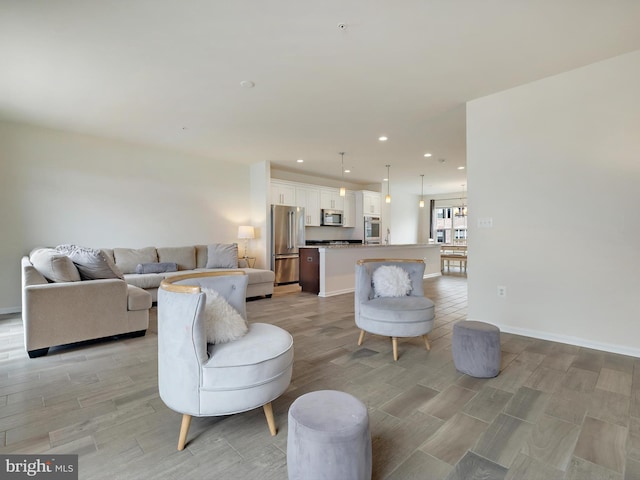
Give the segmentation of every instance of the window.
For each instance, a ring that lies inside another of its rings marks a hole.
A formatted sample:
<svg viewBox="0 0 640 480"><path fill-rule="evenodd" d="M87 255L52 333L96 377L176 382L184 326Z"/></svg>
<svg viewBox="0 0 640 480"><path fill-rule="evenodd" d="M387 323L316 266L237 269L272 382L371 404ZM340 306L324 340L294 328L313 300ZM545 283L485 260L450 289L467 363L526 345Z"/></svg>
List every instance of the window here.
<svg viewBox="0 0 640 480"><path fill-rule="evenodd" d="M436 243L451 244L466 244L467 236L467 217L453 215L458 210L454 207L437 207L435 213L436 221L435 223Z"/></svg>

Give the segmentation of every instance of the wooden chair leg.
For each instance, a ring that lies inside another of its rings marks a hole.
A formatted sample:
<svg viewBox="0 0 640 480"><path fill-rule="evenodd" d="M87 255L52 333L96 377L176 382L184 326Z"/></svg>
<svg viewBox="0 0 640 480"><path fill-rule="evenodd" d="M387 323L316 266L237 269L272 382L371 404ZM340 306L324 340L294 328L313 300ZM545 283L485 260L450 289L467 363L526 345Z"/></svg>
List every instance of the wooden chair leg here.
<svg viewBox="0 0 640 480"><path fill-rule="evenodd" d="M358 346L362 345L364 339L365 333L364 329L363 331L362 329L361 332L359 336L358 342Z"/></svg>
<svg viewBox="0 0 640 480"><path fill-rule="evenodd" d="M263 404L263 408L268 425L270 432L272 436L275 436L277 432L276 429L275 421L271 402L268 403L264 405Z"/></svg>
<svg viewBox="0 0 640 480"><path fill-rule="evenodd" d="M430 344L427 334L426 333L423 337L425 344L427 350L429 351L431 347Z"/></svg>
<svg viewBox="0 0 640 480"><path fill-rule="evenodd" d="M398 346L397 337L392 337L393 356L395 362L396 361L398 360Z"/></svg>
<svg viewBox="0 0 640 480"><path fill-rule="evenodd" d="M183 414L180 432L178 446L178 450L181 451L185 448L186 440L192 417L192 416L187 414Z"/></svg>

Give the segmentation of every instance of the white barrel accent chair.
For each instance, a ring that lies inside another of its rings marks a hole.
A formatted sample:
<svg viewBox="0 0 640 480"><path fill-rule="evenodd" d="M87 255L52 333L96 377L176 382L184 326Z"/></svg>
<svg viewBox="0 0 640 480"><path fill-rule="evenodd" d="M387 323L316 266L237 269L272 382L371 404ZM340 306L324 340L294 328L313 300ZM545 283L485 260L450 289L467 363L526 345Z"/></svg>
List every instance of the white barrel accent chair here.
<svg viewBox="0 0 640 480"><path fill-rule="evenodd" d="M431 350L427 334L433 329L435 315L433 301L424 296L423 279L425 268L424 260L418 259L363 259L358 261L356 265L355 288L355 323L361 330L357 345L362 345L366 332L379 335L391 337L394 361L398 361L398 338L422 336L427 350ZM379 296L373 281L375 271L382 266L395 266L407 272L411 284L409 294L398 296Z"/></svg>
<svg viewBox="0 0 640 480"><path fill-rule="evenodd" d="M277 326L263 323L249 323L249 331L239 339L225 343L214 344L208 343L204 323L206 295L201 289L206 287L215 290L246 320L245 298L247 285L247 276L241 271L219 271L171 277L163 281L158 292L158 381L160 397L169 408L183 414L178 446L178 451L184 449L192 417L231 415L263 407L271 435L277 434L271 402L287 390L292 376L293 354L293 340L290 334Z"/></svg>

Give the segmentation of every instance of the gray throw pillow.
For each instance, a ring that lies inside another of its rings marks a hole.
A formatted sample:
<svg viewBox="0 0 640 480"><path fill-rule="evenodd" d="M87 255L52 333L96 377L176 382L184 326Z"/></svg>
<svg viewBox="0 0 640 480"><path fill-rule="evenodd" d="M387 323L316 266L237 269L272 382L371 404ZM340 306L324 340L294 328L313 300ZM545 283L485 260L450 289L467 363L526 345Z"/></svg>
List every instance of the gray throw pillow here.
<svg viewBox="0 0 640 480"><path fill-rule="evenodd" d="M136 268L136 273L139 274L160 273L171 272L176 272L178 269L176 263L168 262L160 262L156 263L148 263L138 264Z"/></svg>
<svg viewBox="0 0 640 480"><path fill-rule="evenodd" d="M40 248L32 251L30 255L30 260L34 267L48 280L52 282L73 282L81 280L80 273L70 258L63 254L52 248Z"/></svg>
<svg viewBox="0 0 640 480"><path fill-rule="evenodd" d="M100 250L91 248L73 245L61 245L55 248L59 252L68 256L73 262L77 268L83 280L106 279L116 278L123 279L123 275L120 271L106 254Z"/></svg>
<svg viewBox="0 0 640 480"><path fill-rule="evenodd" d="M236 242L231 244L212 244L208 245L207 254L207 261L206 268L224 268L233 269L238 268L238 247Z"/></svg>

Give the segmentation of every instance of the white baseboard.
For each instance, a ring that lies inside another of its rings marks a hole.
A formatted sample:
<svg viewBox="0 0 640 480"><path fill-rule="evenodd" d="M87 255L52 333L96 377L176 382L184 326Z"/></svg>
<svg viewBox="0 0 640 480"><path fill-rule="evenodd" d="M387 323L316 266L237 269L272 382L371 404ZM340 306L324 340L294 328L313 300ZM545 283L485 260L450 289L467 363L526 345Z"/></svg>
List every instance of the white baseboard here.
<svg viewBox="0 0 640 480"><path fill-rule="evenodd" d="M21 307L17 306L19 307L12 307L0 308L0 314L4 314L21 313Z"/></svg>
<svg viewBox="0 0 640 480"><path fill-rule="evenodd" d="M502 325L496 324L502 332L562 343L613 353L626 355L636 357L640 357L640 349L622 345L604 343L600 342L596 342L582 338L572 336L560 335L547 332L513 327L508 325Z"/></svg>
<svg viewBox="0 0 640 480"><path fill-rule="evenodd" d="M355 291L355 288L350 288L346 289L338 290L326 292L321 292L317 295L320 297L324 297L323 298L340 295L348 293L351 293Z"/></svg>
<svg viewBox="0 0 640 480"><path fill-rule="evenodd" d="M437 272L435 273L425 274L423 277L423 279L429 278L433 278L437 277L442 276L442 274L441 272Z"/></svg>

